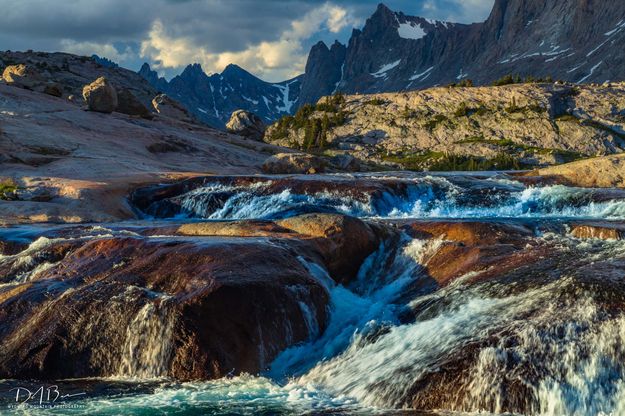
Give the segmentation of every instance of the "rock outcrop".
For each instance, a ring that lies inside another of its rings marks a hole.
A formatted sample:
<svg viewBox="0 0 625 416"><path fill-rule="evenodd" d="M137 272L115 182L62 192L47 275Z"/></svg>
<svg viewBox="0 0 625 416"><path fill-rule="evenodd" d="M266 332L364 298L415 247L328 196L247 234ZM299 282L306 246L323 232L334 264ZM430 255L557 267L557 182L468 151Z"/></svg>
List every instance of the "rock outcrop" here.
<svg viewBox="0 0 625 416"><path fill-rule="evenodd" d="M170 377L181 380L210 379L243 373L257 373L264 370L280 351L318 334L326 326L328 294L324 286L313 277L288 247L270 246L258 241L209 241L204 244L174 239L159 242L143 239L118 237L92 240L70 250L56 267L35 276L28 282L0 289L0 352L0 373L3 378L26 378L49 379L101 376ZM72 310L72 317L57 312Z"/></svg>
<svg viewBox="0 0 625 416"><path fill-rule="evenodd" d="M326 164L324 160L316 156L304 153L280 153L267 158L262 167L263 172L269 174L312 174L325 172L324 171Z"/></svg>
<svg viewBox="0 0 625 416"><path fill-rule="evenodd" d="M267 155L280 151L277 147L254 141L254 148L250 148L249 141L202 125L189 125L163 116L147 122L130 121L128 116L114 112L106 115L82 110L81 106L66 100L0 83L0 171L3 179L12 179L19 187L19 199L0 202L0 224L20 222L47 222L112 221L135 217L126 200L127 193L137 186L168 182L174 179L211 172L248 174L258 172ZM161 153L152 153L153 149L163 149Z"/></svg>
<svg viewBox="0 0 625 416"><path fill-rule="evenodd" d="M117 91L118 104L115 111L125 114L149 119L152 118L152 114L148 108L139 100L137 98L129 89L124 88Z"/></svg>
<svg viewBox="0 0 625 416"><path fill-rule="evenodd" d="M45 82L45 80L36 69L29 65L21 64L16 65L10 65L5 68L3 72L2 77L8 84L32 90L34 90L42 87Z"/></svg>
<svg viewBox="0 0 625 416"><path fill-rule="evenodd" d="M168 228L138 229L135 238L121 235L100 238L81 238L82 228L63 230L63 239L40 240L37 246L22 254L23 246L8 247L13 256L1 260L2 282L11 284L0 287L0 377L46 379L115 376L153 377L166 376L180 380L213 379L245 372L255 374L266 369L280 351L321 334L328 321L329 283L313 275L307 261L340 276L339 282L349 282L366 256L375 250L380 241L373 228L357 219L334 215L316 215L293 218L274 224L272 230L266 224L254 222L241 223L237 231L225 233L238 239L210 238L225 235L218 227L231 227L228 223L188 224L177 230L175 234L194 235L194 240L174 235L156 240L148 238L151 233L162 235L169 233ZM257 228L273 239L271 245L260 238ZM31 273L30 281L20 283L19 278L25 273ZM45 261L52 265L38 272L34 269ZM71 311L72 315L58 314L60 310Z"/></svg>
<svg viewBox="0 0 625 416"><path fill-rule="evenodd" d="M618 153L625 151L625 124L621 109L625 107L625 83L615 83L603 86L588 86L554 83L528 83L524 84L492 87L440 87L420 91L390 94L337 96L322 98L316 106L303 108L293 117L286 117L268 128L264 141L286 146L295 146L299 148L320 148L327 152L348 153L360 160L416 170L444 168L442 160L459 170L470 169L473 162L473 170L497 168L501 170L527 168L565 163L579 158ZM497 165L500 161L508 162L508 166Z"/></svg>
<svg viewBox="0 0 625 416"><path fill-rule="evenodd" d="M262 140L266 129L265 125L261 119L253 113L245 110L238 110L233 112L230 119L226 125L226 129L231 133L235 134L254 140Z"/></svg>
<svg viewBox="0 0 625 416"><path fill-rule="evenodd" d="M193 120L192 116L189 113L182 105L165 94L158 94L152 101L152 105L157 113L163 116L168 117L182 121L188 122L192 122Z"/></svg>
<svg viewBox="0 0 625 416"><path fill-rule="evenodd" d="M118 105L118 100L117 93L114 86L104 77L100 77L93 82L85 86L82 93L89 110L97 112L108 113L115 111Z"/></svg>
<svg viewBox="0 0 625 416"><path fill-rule="evenodd" d="M529 174L532 175L539 175L545 178L551 179L570 186L589 187L602 187L607 188L614 187L625 188L625 155L610 156L594 158L539 170Z"/></svg>
<svg viewBox="0 0 625 416"><path fill-rule="evenodd" d="M30 67L37 71L47 84L56 84L62 89L64 97L74 96L79 101L82 96L82 88L103 75L117 89L129 89L145 105L149 107L153 97L157 95L157 90L150 85L146 80L134 71L111 65L104 65L102 59L57 52L53 53L26 51L22 52L16 51L0 51L0 72L8 66L22 64Z"/></svg>

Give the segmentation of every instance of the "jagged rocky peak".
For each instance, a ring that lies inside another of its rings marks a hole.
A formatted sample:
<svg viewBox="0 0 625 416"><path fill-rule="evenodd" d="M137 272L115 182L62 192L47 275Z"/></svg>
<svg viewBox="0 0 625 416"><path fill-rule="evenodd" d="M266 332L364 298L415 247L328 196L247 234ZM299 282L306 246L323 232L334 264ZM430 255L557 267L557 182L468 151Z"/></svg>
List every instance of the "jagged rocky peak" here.
<svg viewBox="0 0 625 416"><path fill-rule="evenodd" d="M329 95L340 88L340 83L343 76L343 69L342 64L344 63L347 47L336 40L329 49L325 42L320 41L315 45L312 48L307 61L305 72L310 80L318 80L322 82L310 82L303 86L300 95L300 104L315 102L320 96Z"/></svg>
<svg viewBox="0 0 625 416"><path fill-rule="evenodd" d="M201 66L198 62L193 64L187 65L183 71L180 76L183 77L196 77L204 75L206 75Z"/></svg>
<svg viewBox="0 0 625 416"><path fill-rule="evenodd" d="M145 64L138 73L158 89L184 104L187 109L199 119L212 126L225 128L231 114L236 110L243 110L252 112L257 115L266 123L273 122L282 116L293 112L299 99L300 85L300 76L277 84L263 81L239 66L234 64L228 65L222 72L209 75L205 73L201 65L196 63L187 66L183 71L168 82L160 77Z"/></svg>
<svg viewBox="0 0 625 416"><path fill-rule="evenodd" d="M579 83L624 80L625 51L617 45L625 44L625 2L604 2L585 0L497 0L487 20L483 23L467 24L441 22L396 12L381 3L361 30L355 29L349 41L343 62L332 63L317 44L311 52L307 68L318 69L306 72L301 90L313 92L304 96L300 103L316 101L315 91L326 92L335 88L336 78L326 79L326 74L341 73L339 90L346 93L373 93L423 89L431 86L451 84L470 78L477 84L488 84L510 73L524 76L549 77Z"/></svg>

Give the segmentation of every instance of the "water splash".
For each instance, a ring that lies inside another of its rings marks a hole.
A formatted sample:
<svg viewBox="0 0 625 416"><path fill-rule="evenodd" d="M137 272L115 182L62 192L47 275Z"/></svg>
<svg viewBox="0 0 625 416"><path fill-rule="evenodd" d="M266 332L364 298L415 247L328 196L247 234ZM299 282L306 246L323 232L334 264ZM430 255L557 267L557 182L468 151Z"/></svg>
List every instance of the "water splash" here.
<svg viewBox="0 0 625 416"><path fill-rule="evenodd" d="M126 338L123 348L117 376L124 378L149 379L166 377L167 376L173 348L173 332L175 324L175 319L166 299L158 299L158 303L149 301L140 309L129 325L126 332Z"/></svg>
<svg viewBox="0 0 625 416"><path fill-rule="evenodd" d="M181 196L183 212L194 217L213 219L271 219L282 218L308 212L335 212L358 217L385 218L507 218L515 217L532 218L555 218L559 217L578 218L625 219L625 199L604 200L596 198L597 190L567 187L561 185L525 188L520 183L504 179L474 180L479 185L463 183L457 184L446 178L429 176L404 181L408 184L405 192L389 191L356 197L328 191L321 191L310 193L296 193L287 188L275 193L270 190L270 182L262 182L249 186L234 187L229 185L212 184Z"/></svg>

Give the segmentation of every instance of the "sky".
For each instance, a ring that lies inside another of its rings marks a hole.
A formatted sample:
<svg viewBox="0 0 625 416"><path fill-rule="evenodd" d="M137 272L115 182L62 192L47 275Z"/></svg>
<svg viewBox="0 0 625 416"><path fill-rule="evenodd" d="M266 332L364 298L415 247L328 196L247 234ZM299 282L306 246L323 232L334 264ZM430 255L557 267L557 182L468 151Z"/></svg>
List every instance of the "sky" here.
<svg viewBox="0 0 625 416"><path fill-rule="evenodd" d="M361 28L365 21L375 10L379 0L109 0L0 0L0 50L62 51L89 56L93 54L106 57L129 69L137 70L143 62L147 62L162 75L170 79L190 63L200 63L206 73L221 72L226 65L234 62L262 79L273 82L281 81L303 73L307 55L311 46L321 40L329 44L337 39L343 43L347 42L353 28ZM393 10L433 19L465 23L483 21L488 15L495 0L387 0L383 3Z"/></svg>

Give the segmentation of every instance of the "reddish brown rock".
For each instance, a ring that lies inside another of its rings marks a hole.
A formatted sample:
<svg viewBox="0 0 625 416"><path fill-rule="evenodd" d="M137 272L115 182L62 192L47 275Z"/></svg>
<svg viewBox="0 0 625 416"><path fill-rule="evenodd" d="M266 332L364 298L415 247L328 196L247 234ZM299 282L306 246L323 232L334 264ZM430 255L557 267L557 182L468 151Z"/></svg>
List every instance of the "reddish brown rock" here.
<svg viewBox="0 0 625 416"><path fill-rule="evenodd" d="M4 286L0 290L0 377L51 379L70 377L108 376L118 374L145 376L165 375L182 380L216 378L243 372L256 373L266 368L279 352L322 331L326 324L328 295L326 289L312 277L297 257L297 253L305 253L306 247L289 248L289 244L272 244L256 239L191 239L183 237L170 239L110 238L88 241L66 255L61 263L37 275L28 282ZM315 256L314 247L309 246L310 256Z"/></svg>
<svg viewBox="0 0 625 416"><path fill-rule="evenodd" d="M528 239L532 234L531 230L519 225L498 223L474 222L457 221L459 222L414 222L404 226L405 230L415 238L428 239L442 239L441 247L427 260L427 268L429 275L437 281L439 285L447 285L454 280L471 272L482 272L478 278L482 279L492 278L492 273L500 273L504 270L509 270L530 260L532 256L540 255L539 251L532 250L532 246L527 247ZM497 265L496 269L489 270L493 265Z"/></svg>
<svg viewBox="0 0 625 416"><path fill-rule="evenodd" d="M363 261L378 248L381 239L368 224L356 218L335 214L308 214L282 220L275 222L280 226L313 239L318 246L331 276L339 283L348 283L355 278Z"/></svg>

